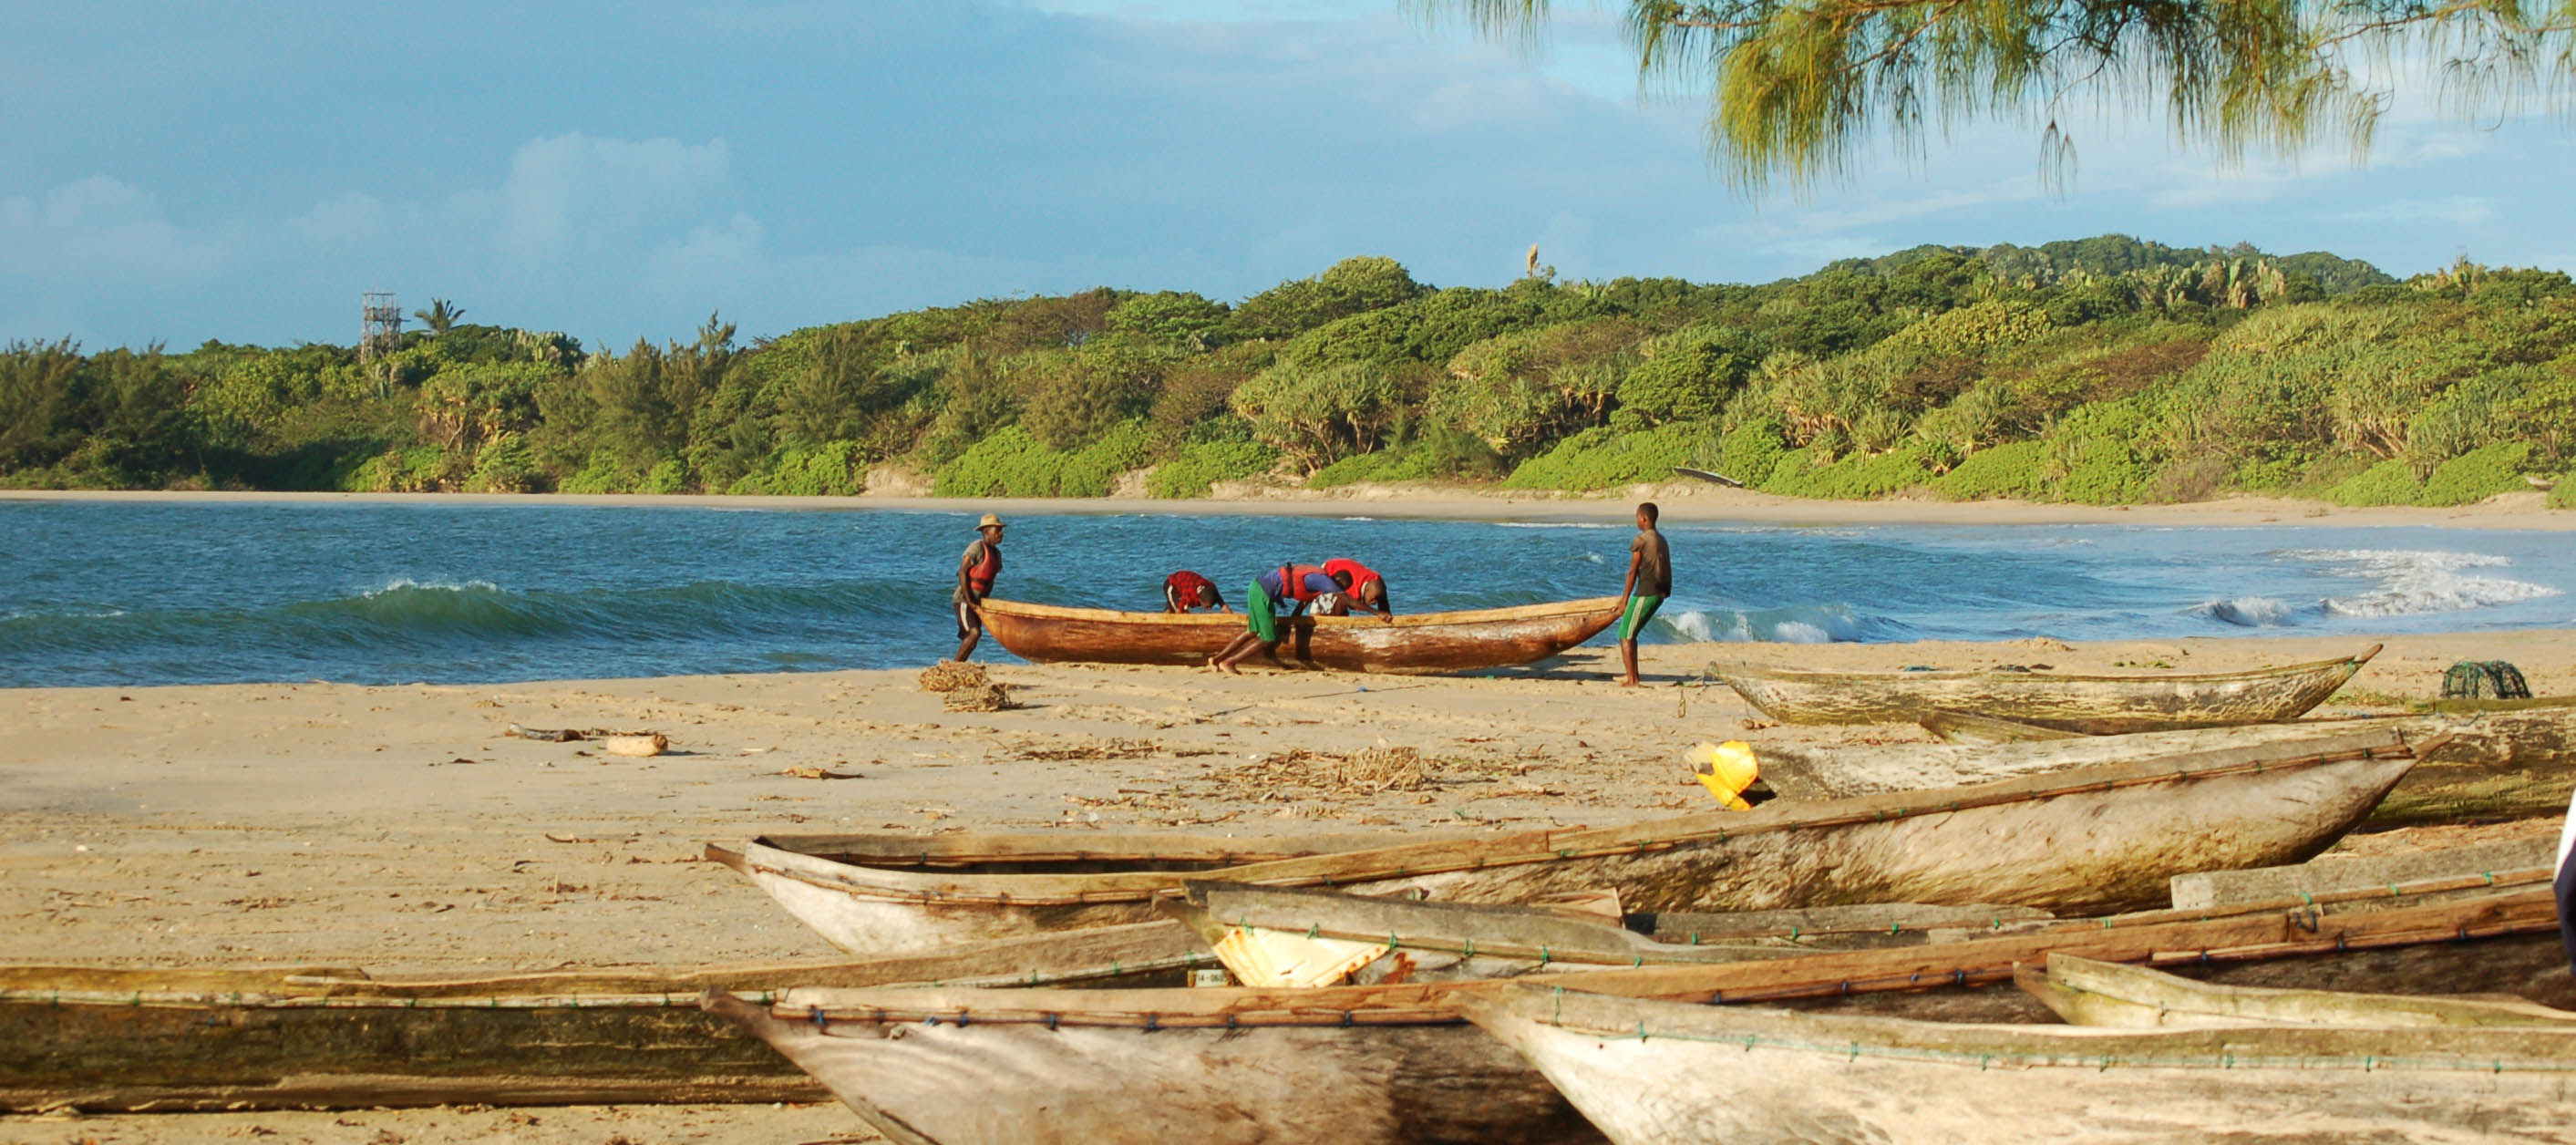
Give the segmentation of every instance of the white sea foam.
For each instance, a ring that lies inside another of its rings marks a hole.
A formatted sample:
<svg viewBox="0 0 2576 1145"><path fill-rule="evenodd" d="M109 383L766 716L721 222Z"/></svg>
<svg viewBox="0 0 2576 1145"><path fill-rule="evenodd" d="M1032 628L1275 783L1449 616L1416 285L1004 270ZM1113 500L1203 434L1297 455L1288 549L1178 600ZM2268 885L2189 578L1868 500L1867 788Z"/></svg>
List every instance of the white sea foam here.
<svg viewBox="0 0 2576 1145"><path fill-rule="evenodd" d="M478 579L461 582L435 580L429 581L417 581L407 577L399 577L375 589L361 591L360 595L369 599L404 590L458 592L470 592L474 591L495 592L500 591L497 585L488 581Z"/></svg>
<svg viewBox="0 0 2576 1145"><path fill-rule="evenodd" d="M1764 611L1686 609L1661 613L1658 619L1692 641L1823 643L1863 639L1862 624L1844 609L1807 607Z"/></svg>
<svg viewBox="0 0 2576 1145"><path fill-rule="evenodd" d="M2227 600L2212 600L2193 607L2189 613L2243 627L2279 627L2296 623L2299 609L2277 599L2261 596L2246 596Z"/></svg>
<svg viewBox="0 0 2576 1145"><path fill-rule="evenodd" d="M2464 570L2510 567L2511 559L2485 554L2438 551L2351 549L2347 550L2291 550L2281 555L2319 563L2326 574L2373 582L2368 591L2324 598L2318 605L2327 614L2356 617L2381 617L2436 612L2462 611L2559 595L2559 589L2507 577L2470 572Z"/></svg>
<svg viewBox="0 0 2576 1145"><path fill-rule="evenodd" d="M1784 621L1775 626L1772 638L1778 642L1803 644L1828 643L1834 641L1834 636L1821 627L1801 621Z"/></svg>

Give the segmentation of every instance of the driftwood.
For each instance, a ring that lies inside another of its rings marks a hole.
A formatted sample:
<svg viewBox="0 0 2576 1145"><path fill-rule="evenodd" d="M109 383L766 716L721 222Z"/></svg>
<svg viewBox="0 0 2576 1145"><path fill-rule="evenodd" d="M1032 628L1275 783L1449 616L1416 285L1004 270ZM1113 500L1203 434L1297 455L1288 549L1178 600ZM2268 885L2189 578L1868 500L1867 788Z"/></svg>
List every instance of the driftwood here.
<svg viewBox="0 0 2576 1145"><path fill-rule="evenodd" d="M2381 649L2376 645L2352 657L2249 671L2211 674L2096 674L1978 671L1870 672L1809 671L1744 664L1711 666L1709 671L1775 720L1804 724L1852 724L1914 722L1948 713L1996 718L2092 735L2275 722L2298 717L2328 698Z"/></svg>
<svg viewBox="0 0 2576 1145"><path fill-rule="evenodd" d="M706 852L740 871L832 942L861 954L930 950L946 942L1144 920L1190 876L1281 887L1309 886L1464 903L1526 902L1565 891L1612 889L1634 910L1650 912L1776 909L1888 902L1943 904L2002 902L2056 912L2093 912L2160 903L2176 872L2292 863L2321 851L2361 819L2412 764L2411 748L2390 729L2380 729L2213 760L2149 760L1935 792L1894 793L1811 803L1778 800L1748 812L1718 812L1607 828L1533 832L1253 862L1221 869L1192 862L1193 850L1061 867L999 850L978 864L972 836L950 837L950 865L843 861L778 837Z"/></svg>
<svg viewBox="0 0 2576 1145"><path fill-rule="evenodd" d="M1608 628L1620 615L1621 598L1605 597L1557 603L1481 610L1400 615L1390 621L1374 616L1282 618L1283 638L1273 657L1281 666L1386 673L1432 673L1476 670L1532 663L1562 653ZM1183 665L1203 665L1245 628L1238 615L1147 613L1064 607L988 599L979 606L987 629L1007 650L1032 661Z"/></svg>
<svg viewBox="0 0 2576 1145"><path fill-rule="evenodd" d="M768 999L789 985L1175 985L1216 963L1178 923L1158 923L954 949L934 957L837 964L766 964L681 972L576 971L476 977L373 977L357 969L181 970L38 966L0 967L0 1109L199 1110L258 1108L353 1108L469 1102L498 1105L813 1100L823 1091L760 1044L698 1010L695 996L712 986Z"/></svg>
<svg viewBox="0 0 2576 1145"><path fill-rule="evenodd" d="M1628 1145L1692 1142L1863 1140L1896 1143L2012 1139L2158 1142L2241 1137L2251 1125L2276 1139L2521 1140L2576 1142L2576 1030L2513 1029L2272 1027L2216 1030L2102 1031L2055 1025L1978 1025L1689 1005L1515 987L1466 999L1467 1015L1531 1061L1613 1141Z"/></svg>

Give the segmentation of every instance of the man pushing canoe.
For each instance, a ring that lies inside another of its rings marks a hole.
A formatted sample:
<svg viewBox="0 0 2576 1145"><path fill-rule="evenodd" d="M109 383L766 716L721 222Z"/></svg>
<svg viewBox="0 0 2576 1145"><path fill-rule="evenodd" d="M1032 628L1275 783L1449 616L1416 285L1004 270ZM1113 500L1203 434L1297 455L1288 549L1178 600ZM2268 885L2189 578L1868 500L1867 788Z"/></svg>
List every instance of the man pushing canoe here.
<svg viewBox="0 0 2576 1145"><path fill-rule="evenodd" d="M1208 661L1208 668L1239 675L1236 665L1256 651L1273 654L1282 637L1279 612L1282 603L1288 606L1287 617L1294 618L1319 597L1348 591L1351 585L1349 573L1328 574L1319 566L1286 564L1257 576L1249 587L1246 604L1247 631L1234 637L1224 650Z"/></svg>
<svg viewBox="0 0 2576 1145"><path fill-rule="evenodd" d="M1190 570L1181 570L1171 574L1166 579L1164 587L1167 613L1188 613L1201 608L1212 608L1229 613L1234 612L1224 601L1215 584L1202 575Z"/></svg>
<svg viewBox="0 0 2576 1145"><path fill-rule="evenodd" d="M1391 605L1384 580L1377 572L1349 558L1334 558L1326 561L1321 567L1329 575L1348 575L1350 588L1347 599L1355 601L1363 608L1383 619L1391 619Z"/></svg>
<svg viewBox="0 0 2576 1145"><path fill-rule="evenodd" d="M966 661L979 642L984 627L977 605L990 593L1002 567L1001 542L1005 527L997 515L987 513L982 516L977 527L980 536L964 550L957 572L957 586L951 595L960 644L953 659L958 662Z"/></svg>

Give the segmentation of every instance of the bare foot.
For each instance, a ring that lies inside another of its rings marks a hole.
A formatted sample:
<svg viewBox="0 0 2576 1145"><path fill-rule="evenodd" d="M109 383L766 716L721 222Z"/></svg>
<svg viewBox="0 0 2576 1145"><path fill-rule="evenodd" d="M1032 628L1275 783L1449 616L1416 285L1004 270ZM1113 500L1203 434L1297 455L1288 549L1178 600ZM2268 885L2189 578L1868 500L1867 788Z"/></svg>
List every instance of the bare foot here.
<svg viewBox="0 0 2576 1145"><path fill-rule="evenodd" d="M1241 675L1239 670L1233 663L1222 663L1215 666L1229 675Z"/></svg>
<svg viewBox="0 0 2576 1145"><path fill-rule="evenodd" d="M1639 680L1635 678L1628 678L1620 681L1619 686L1625 688L1635 688L1640 686Z"/></svg>

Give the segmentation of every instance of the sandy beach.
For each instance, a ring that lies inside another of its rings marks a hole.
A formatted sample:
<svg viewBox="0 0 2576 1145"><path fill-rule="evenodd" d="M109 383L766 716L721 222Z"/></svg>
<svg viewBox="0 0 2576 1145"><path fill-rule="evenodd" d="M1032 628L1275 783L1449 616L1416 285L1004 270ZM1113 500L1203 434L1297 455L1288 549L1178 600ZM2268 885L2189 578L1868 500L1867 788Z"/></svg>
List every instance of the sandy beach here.
<svg viewBox="0 0 2576 1145"><path fill-rule="evenodd" d="M1607 824L1706 808L1681 753L1700 739L1825 743L1927 739L1914 728L1770 727L1728 689L1700 685L1701 667L1726 658L1853 668L2027 666L2079 671L2151 664L2207 672L2346 654L2364 643L2345 636L2162 641L1649 646L1645 689L1614 686L1615 652L1594 647L1541 667L1462 679L1259 672L1233 679L1183 669L994 666L1025 706L996 713L951 713L906 670L457 686L360 687L319 683L0 691L0 958L21 963L364 966L381 971L668 965L832 957L834 950L699 849L771 830L894 832L1171 830L1238 835ZM242 1136L272 1140L812 1141L865 1135L837 1106L527 1110L541 1125L511 1123L512 1110L0 1119L0 1141L154 1142ZM2398 637L2321 715L2382 711L2437 693L2443 667L2461 658L2514 660L2540 694L2576 692L2576 642L2566 630ZM1337 758L1380 743L1417 749L1431 762L1422 788L1362 794L1326 780ZM670 737L670 754L641 760L503 734L511 726L654 729Z"/></svg>
<svg viewBox="0 0 2576 1145"><path fill-rule="evenodd" d="M237 501L362 504L604 505L797 510L869 509L920 512L1031 514L1169 514L1324 516L1362 515L1390 519L1557 521L1626 520L1639 500L1656 500L1668 519L1770 525L1928 525L2109 524L2174 527L2257 527L2270 525L2397 526L2564 531L2576 528L2576 512L2550 510L2541 492L2507 492L2470 505L2442 508L2403 506L2353 508L2294 498L2242 497L2174 504L2103 506L1999 500L1959 502L1901 497L1868 502L1783 497L1689 480L1584 493L1556 493L1445 485L1353 485L1320 490L1247 484L1225 488L1222 496L1195 500L1125 498L973 499L891 495L813 496L498 494L436 493L417 494L0 490L0 500L179 502Z"/></svg>

